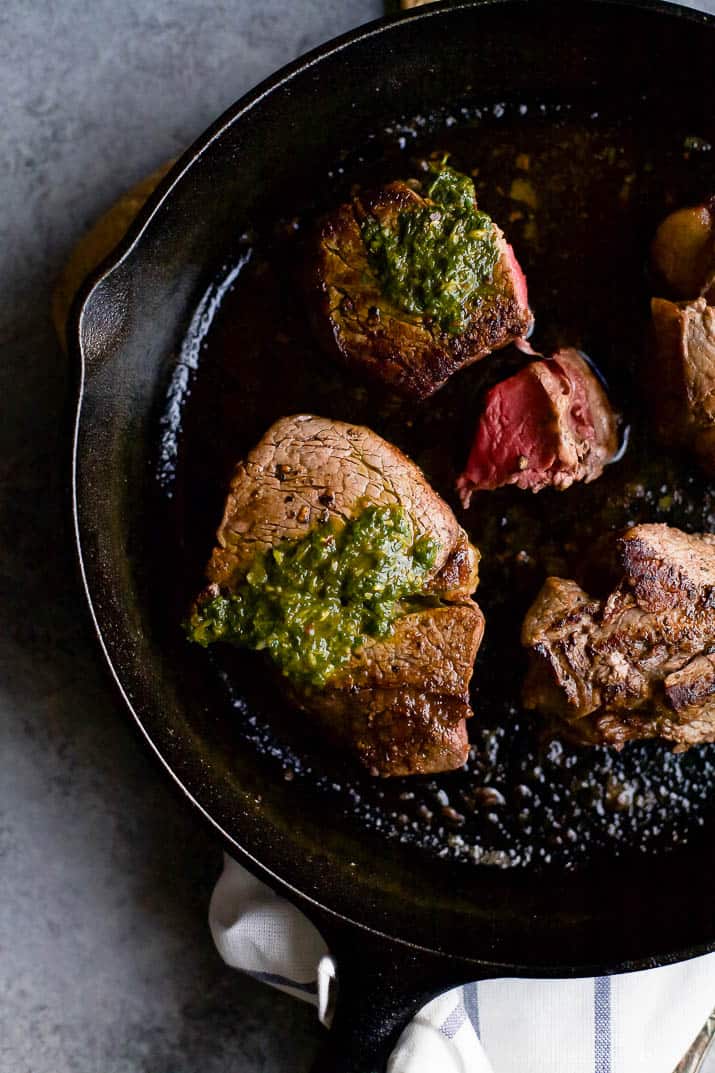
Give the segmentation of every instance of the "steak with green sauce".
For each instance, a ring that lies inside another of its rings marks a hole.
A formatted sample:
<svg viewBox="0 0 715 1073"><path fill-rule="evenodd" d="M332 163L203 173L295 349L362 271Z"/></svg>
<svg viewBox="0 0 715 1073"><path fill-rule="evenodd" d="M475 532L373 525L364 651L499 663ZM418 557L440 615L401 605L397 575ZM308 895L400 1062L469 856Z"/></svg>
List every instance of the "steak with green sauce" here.
<svg viewBox="0 0 715 1073"><path fill-rule="evenodd" d="M323 221L313 244L308 273L308 296L315 333L327 355L407 396L418 399L429 397L456 371L529 334L533 326L525 278L512 249L497 225L478 208L472 180L444 165L432 165L423 181L396 181L376 190L358 192Z"/></svg>
<svg viewBox="0 0 715 1073"><path fill-rule="evenodd" d="M469 685L484 626L483 614L471 597L477 583L478 555L447 505L429 486L420 470L397 449L366 428L308 415L281 418L236 468L207 573L209 586L199 597L188 625L189 635L201 643L225 640L268 651L292 702L315 719L328 739L350 749L376 775L403 775L451 770L465 763L468 747L465 720L470 716Z"/></svg>
<svg viewBox="0 0 715 1073"><path fill-rule="evenodd" d="M627 741L658 737L674 744L677 752L699 743L715 741L715 535L689 534L662 524L641 524L629 530L617 544L624 576L606 600L593 599L573 580L549 577L527 614L522 629L522 642L530 651L530 666L524 689L525 707L538 710L566 737L583 744L609 745L620 749Z"/></svg>

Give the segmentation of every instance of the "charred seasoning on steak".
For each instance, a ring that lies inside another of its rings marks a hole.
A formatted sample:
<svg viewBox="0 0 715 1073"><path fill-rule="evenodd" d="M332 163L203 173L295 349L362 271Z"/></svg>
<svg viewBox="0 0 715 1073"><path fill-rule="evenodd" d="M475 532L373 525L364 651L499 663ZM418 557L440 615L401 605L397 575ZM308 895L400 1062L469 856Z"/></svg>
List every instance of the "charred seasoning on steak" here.
<svg viewBox="0 0 715 1073"><path fill-rule="evenodd" d="M605 855L661 853L695 837L715 808L715 749L707 744L676 755L656 742L635 742L619 753L597 746L587 750L543 733L542 721L524 711L520 695L527 661L519 646L519 627L547 575L571 578L597 600L611 592L621 569L613 551L617 537L634 524L665 523L690 533L715 532L715 498L711 484L683 452L662 448L651 427L643 400L642 358L652 286L647 270L648 249L659 223L677 207L701 204L715 187L715 154L685 147L691 135L715 145L715 131L694 129L692 118L664 108L657 114L638 103L545 100L454 101L441 113L396 121L360 146L347 146L339 159L312 160L308 174L286 193L278 215L250 222L254 232L240 245L247 221L237 221L236 257L217 269L217 289L244 256L246 263L213 307L212 291L184 345L165 410L160 493L179 559L172 558L164 587L167 619L174 630L199 585L233 467L280 415L307 411L369 426L414 459L482 552L479 595L488 623L475 668L467 761L464 769L445 775L375 781L294 724L272 686L254 672L255 656L229 650L188 653L224 698L211 719L199 709L191 729L203 740L255 751L256 764L289 782L297 807L314 796L345 821L433 856L505 867L550 863L569 868ZM529 280L530 302L538 313L538 348L547 354L565 345L583 349L607 376L610 400L632 428L628 453L591 484L575 484L564 494L547 488L534 497L509 486L476 496L464 512L455 493L487 391L524 366L524 357L510 347L454 375L429 401L410 403L318 353L306 313L301 283L307 237L316 219L359 189L376 188L404 175L420 175L447 153L453 167L474 180L479 208L505 227Z"/></svg>
<svg viewBox="0 0 715 1073"><path fill-rule="evenodd" d="M533 325L524 275L502 231L487 213L478 208L474 181L441 160L425 162L423 179L397 179L375 187L355 188L349 201L339 205L321 219L308 244L305 294L316 341L327 357L411 399L424 399L438 391L455 372L528 335Z"/></svg>
<svg viewBox="0 0 715 1073"><path fill-rule="evenodd" d="M694 745L715 741L715 667L710 653L715 649L715 535L689 534L667 525L645 524L630 528L616 543L622 575L605 601L593 599L573 581L557 577L548 578L527 614L522 629L522 642L529 651L530 665L524 689L524 705L554 720L561 734L581 744L606 744L620 749L633 740L661 738L682 751Z"/></svg>

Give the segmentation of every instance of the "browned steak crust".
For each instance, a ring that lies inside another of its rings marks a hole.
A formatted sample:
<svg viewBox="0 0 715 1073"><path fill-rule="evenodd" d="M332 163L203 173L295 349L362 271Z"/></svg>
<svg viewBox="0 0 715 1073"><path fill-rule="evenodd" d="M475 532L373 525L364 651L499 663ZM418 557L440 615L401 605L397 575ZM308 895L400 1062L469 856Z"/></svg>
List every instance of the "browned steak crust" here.
<svg viewBox="0 0 715 1073"><path fill-rule="evenodd" d="M607 744L620 748L629 740L657 737L673 742L679 750L715 738L715 538L709 534L690 535L664 525L639 525L628 531L618 544L625 576L606 601L591 599L575 582L558 578L549 578L524 619L522 641L532 654L524 691L524 704L547 715L573 740L591 744Z"/></svg>
<svg viewBox="0 0 715 1073"><path fill-rule="evenodd" d="M385 383L392 389L419 400L432 394L457 370L528 334L533 324L523 275L501 231L497 228L498 259L494 272L492 293L481 302L464 331L451 335L426 318L408 313L390 303L381 292L379 283L370 265L360 226L368 215L388 226L402 211L427 204L422 197L404 182L396 181L376 191L360 193L323 220L311 252L308 279L308 297L315 333L327 354L346 365Z"/></svg>
<svg viewBox="0 0 715 1073"><path fill-rule="evenodd" d="M207 575L214 591L229 592L256 554L288 538L298 538L331 517L347 521L369 505L402 505L419 530L434 536L440 548L427 580L427 591L436 598L396 621L393 636L381 640L369 638L321 691L287 686L292 701L319 722L327 738L350 748L372 772L383 775L435 772L457 768L465 762L468 748L465 721L472 714L469 704L469 683L484 627L483 615L471 596L477 582L478 555L447 505L430 487L420 470L397 449L366 428L305 414L279 420L236 468Z"/></svg>

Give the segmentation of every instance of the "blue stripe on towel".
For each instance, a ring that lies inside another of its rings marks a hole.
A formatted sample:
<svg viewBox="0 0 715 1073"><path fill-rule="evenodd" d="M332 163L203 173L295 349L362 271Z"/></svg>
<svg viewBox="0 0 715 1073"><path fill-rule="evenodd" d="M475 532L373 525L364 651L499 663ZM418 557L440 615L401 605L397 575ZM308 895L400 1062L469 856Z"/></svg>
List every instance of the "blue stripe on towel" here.
<svg viewBox="0 0 715 1073"><path fill-rule="evenodd" d="M463 991L463 1001L466 1012L476 1036L480 1038L479 1006L478 1003L478 982L473 982L464 986Z"/></svg>
<svg viewBox="0 0 715 1073"><path fill-rule="evenodd" d="M465 1009L461 1002L460 1002L441 1025L440 1030L448 1039L452 1039L462 1026L467 1018L467 1014Z"/></svg>
<svg viewBox="0 0 715 1073"><path fill-rule="evenodd" d="M599 977L594 979L594 1073L611 1073L611 984L610 977Z"/></svg>
<svg viewBox="0 0 715 1073"><path fill-rule="evenodd" d="M265 983L280 986L287 987L313 995L317 995L317 982L302 983L283 976L278 974L250 970L246 973L253 978Z"/></svg>

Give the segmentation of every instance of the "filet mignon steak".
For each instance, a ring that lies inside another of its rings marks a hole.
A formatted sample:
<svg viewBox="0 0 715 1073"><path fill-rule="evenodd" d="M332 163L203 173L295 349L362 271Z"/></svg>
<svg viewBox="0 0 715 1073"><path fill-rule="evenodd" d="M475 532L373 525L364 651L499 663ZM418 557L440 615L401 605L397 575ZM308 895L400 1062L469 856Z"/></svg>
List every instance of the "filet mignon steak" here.
<svg viewBox="0 0 715 1073"><path fill-rule="evenodd" d="M474 660L483 635L484 617L471 596L477 584L478 555L447 505L430 487L421 471L394 447L366 428L309 415L300 415L279 419L236 469L207 573L210 587L198 600L230 593L259 555L289 539L298 539L333 518L342 525L369 506L399 506L406 511L416 530L435 539L437 552L425 581L423 600L413 601L386 638L368 637L323 688L316 689L290 682L284 685L294 704L318 721L327 738L350 748L375 775L402 775L450 770L465 763L468 747L465 720L472 715L468 693Z"/></svg>
<svg viewBox="0 0 715 1073"><path fill-rule="evenodd" d="M589 365L575 349L561 349L550 358L533 362L489 391L466 468L457 484L464 506L468 507L472 493L511 484L537 492L549 486L563 491L577 481L590 482L599 477L617 449L617 421L603 387Z"/></svg>
<svg viewBox="0 0 715 1073"><path fill-rule="evenodd" d="M423 399L436 392L454 372L529 334L534 322L528 303L526 280L512 249L499 228L490 220L496 259L486 288L476 297L465 300L466 320L459 330L447 331L436 317L414 310L410 312L386 295L365 241L365 225L370 222L397 236L402 220L429 207L436 221L441 209L406 182L397 181L374 191L360 192L323 220L312 249L308 277L308 296L315 333L328 355L409 397ZM433 278L437 286L458 287L460 282L444 275L444 266L436 266Z"/></svg>
<svg viewBox="0 0 715 1073"><path fill-rule="evenodd" d="M660 738L673 742L679 751L702 742L715 741L715 537L708 534L690 535L665 525L645 524L630 529L618 543L624 573L621 582L605 601L590 598L574 581L549 577L528 613L522 628L522 642L530 651L530 667L524 690L525 707L539 710L573 740L586 744L604 744L621 748L629 739Z"/></svg>

